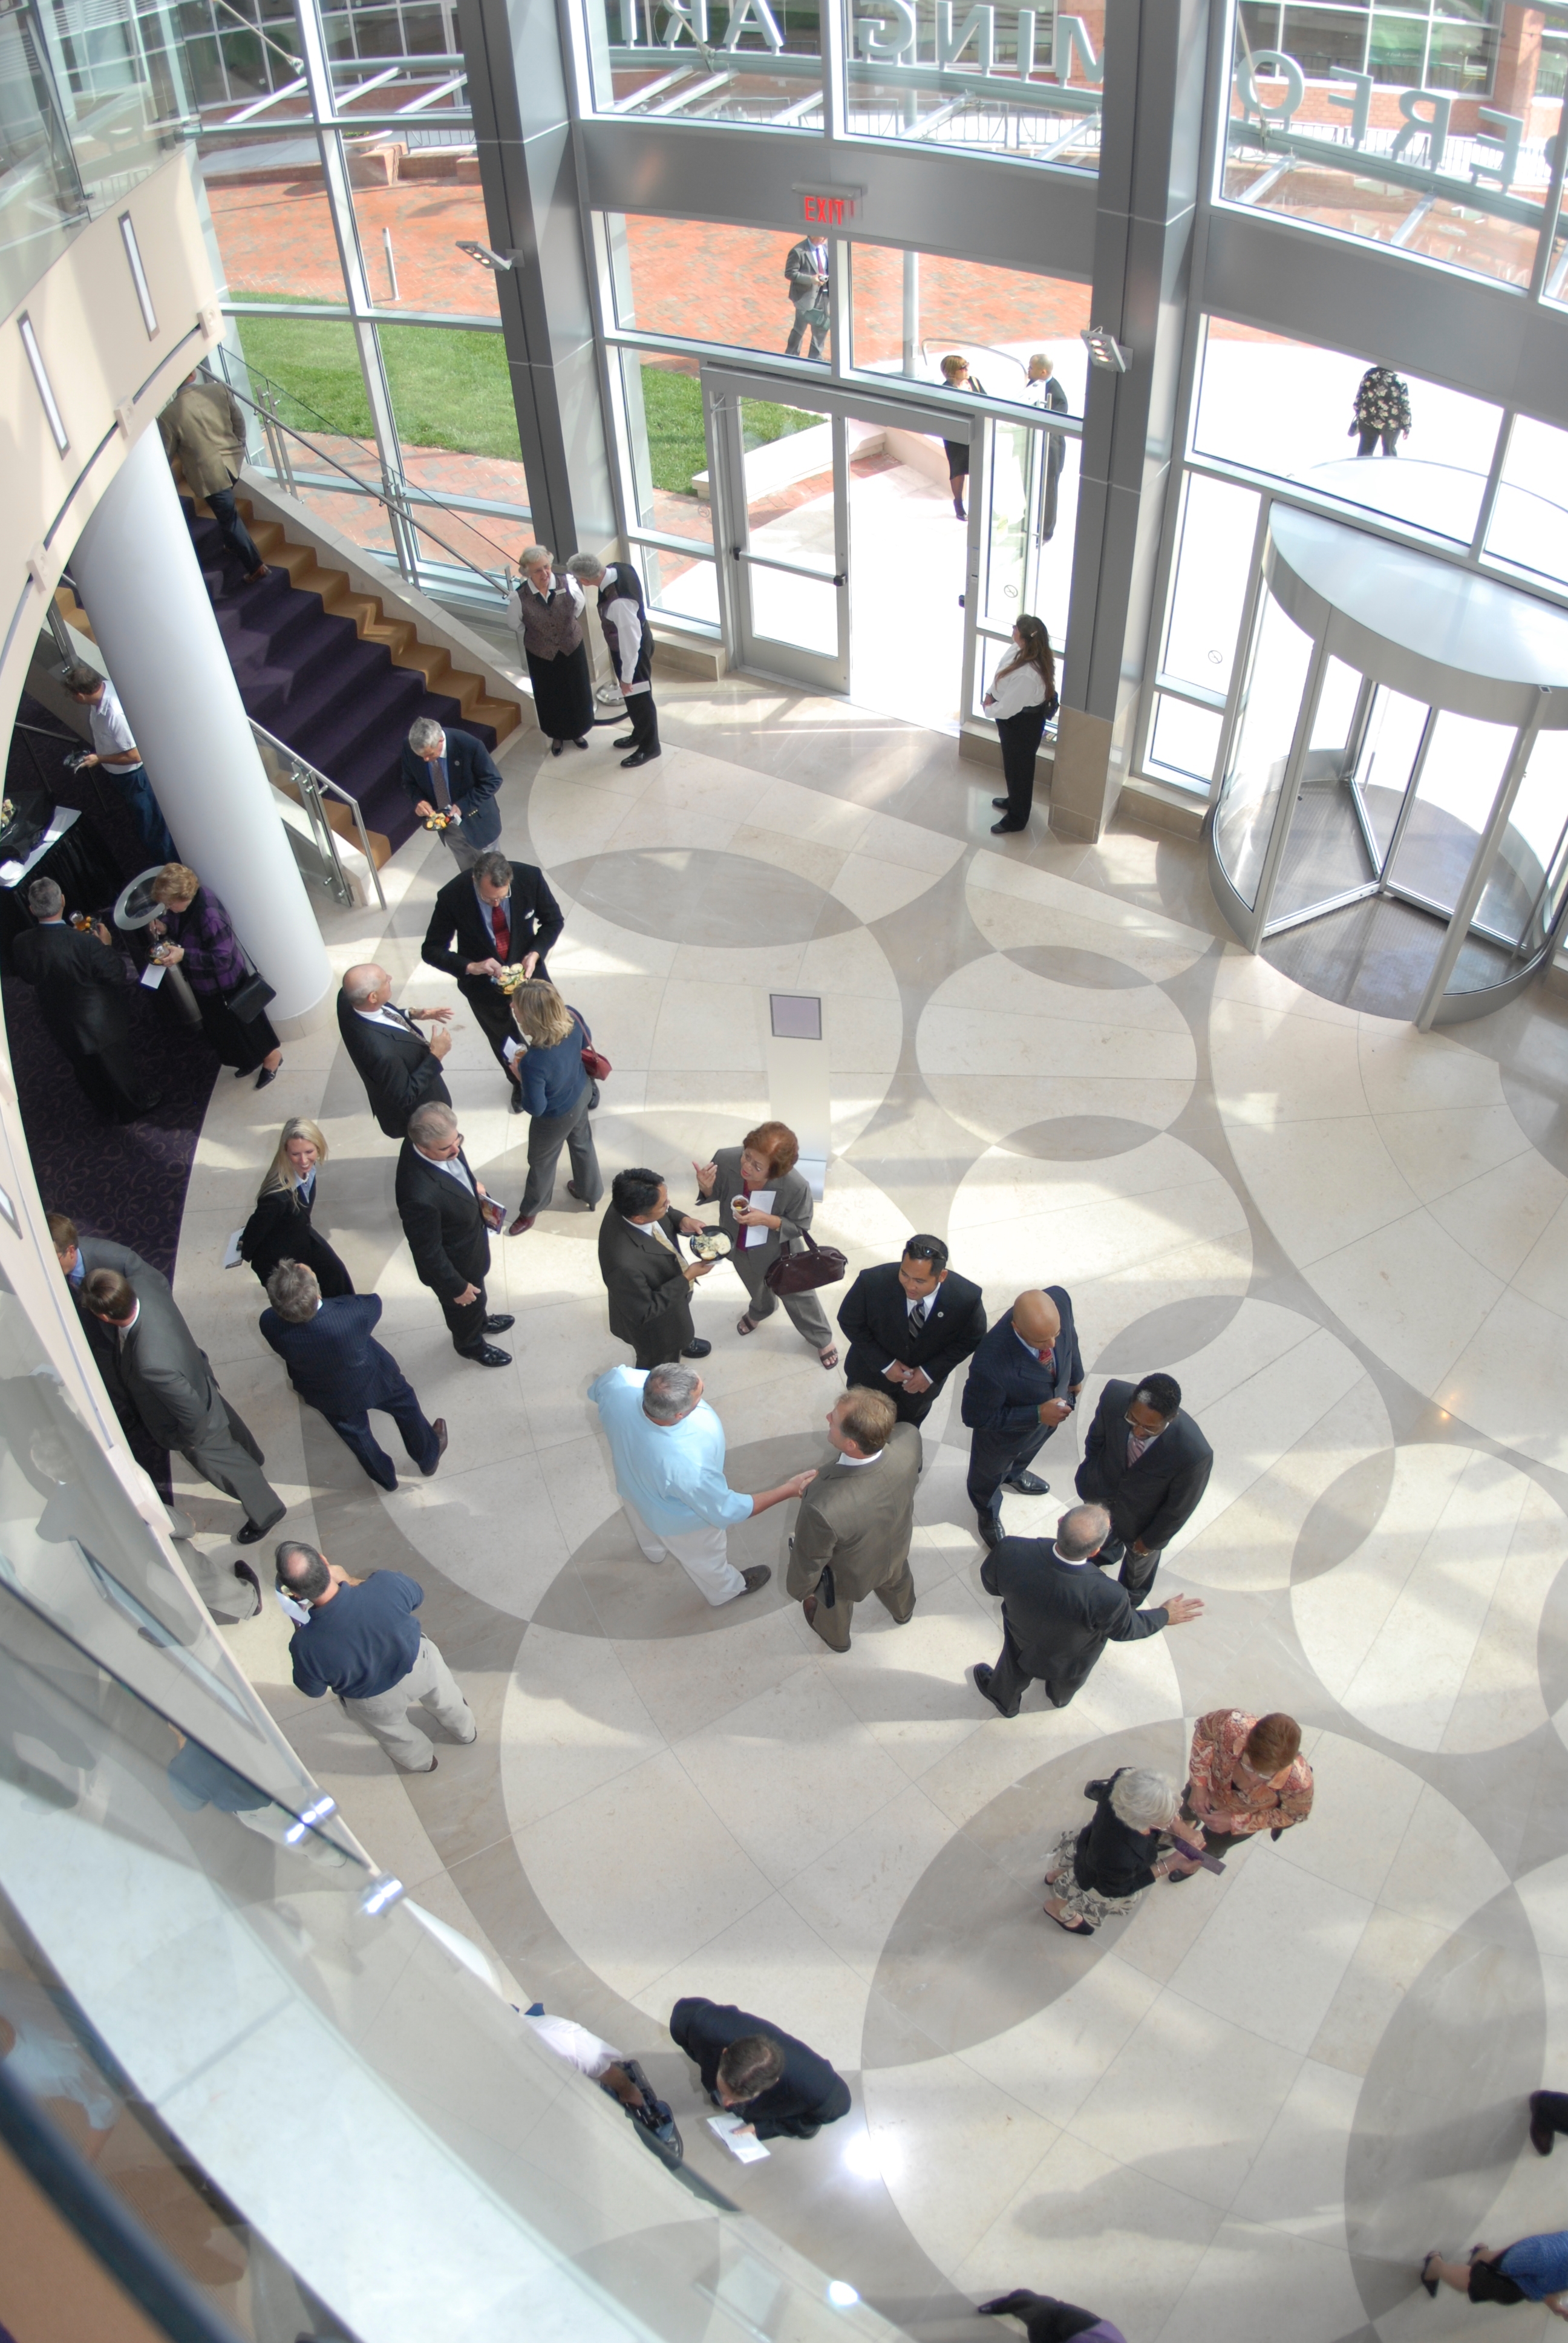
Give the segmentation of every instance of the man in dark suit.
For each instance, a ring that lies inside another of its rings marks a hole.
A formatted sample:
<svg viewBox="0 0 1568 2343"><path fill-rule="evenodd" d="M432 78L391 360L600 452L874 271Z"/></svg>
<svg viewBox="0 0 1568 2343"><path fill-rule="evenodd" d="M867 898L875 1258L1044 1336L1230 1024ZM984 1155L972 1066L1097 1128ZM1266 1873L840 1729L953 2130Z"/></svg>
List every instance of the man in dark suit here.
<svg viewBox="0 0 1568 2343"><path fill-rule="evenodd" d="M117 1271L98 1268L87 1276L84 1289L86 1306L114 1332L117 1345L116 1371L126 1393L151 1438L164 1448L178 1451L199 1474L243 1504L247 1519L236 1536L241 1544L254 1544L281 1519L287 1508L262 1474L263 1453L244 1423L227 1403L166 1284L160 1293L144 1280L139 1289Z"/></svg>
<svg viewBox="0 0 1568 2343"><path fill-rule="evenodd" d="M677 1237L699 1232L705 1223L670 1208L666 1182L655 1172L640 1166L617 1173L598 1234L598 1262L608 1294L610 1332L634 1346L636 1366L643 1370L709 1354L711 1342L695 1336L689 1303L692 1284L716 1264L712 1262L682 1262Z"/></svg>
<svg viewBox="0 0 1568 2343"><path fill-rule="evenodd" d="M71 1066L81 1089L103 1120L129 1124L153 1111L160 1101L137 1081L131 1061L129 1008L132 988L121 954L112 948L109 931L100 922L83 931L65 924L65 896L55 880L36 879L27 890L27 905L38 926L15 937L11 952L15 971L35 989L43 1021Z"/></svg>
<svg viewBox="0 0 1568 2343"><path fill-rule="evenodd" d="M513 1087L512 1111L522 1111L517 1077L505 1054L504 1044L518 1040L509 998L494 980L508 966L521 963L528 976L548 978L547 954L561 935L565 920L539 869L513 863L496 850L481 853L468 872L460 871L437 892L422 950L425 962L453 976Z"/></svg>
<svg viewBox="0 0 1568 2343"><path fill-rule="evenodd" d="M1097 1664L1108 1641L1136 1641L1201 1615L1204 1605L1198 1599L1178 1594L1149 1612L1135 1610L1124 1592L1090 1566L1111 1531L1110 1515L1101 1505L1079 1505L1060 1516L1054 1543L1008 1536L988 1553L980 1571L985 1591L1002 1599L1004 1643L995 1667L979 1664L972 1670L976 1688L1006 1717L1015 1717L1030 1681L1040 1679L1050 1704L1061 1709L1070 1704Z"/></svg>
<svg viewBox="0 0 1568 2343"><path fill-rule="evenodd" d="M367 1413L373 1407L393 1416L409 1457L425 1478L434 1473L448 1443L445 1419L429 1423L395 1358L371 1336L383 1311L379 1296L357 1294L323 1301L316 1273L298 1262L284 1261L266 1281L270 1307L260 1315L262 1336L286 1363L291 1383L303 1400L321 1413L377 1483L389 1492L397 1488L396 1465L374 1437Z"/></svg>
<svg viewBox="0 0 1568 2343"><path fill-rule="evenodd" d="M403 1138L412 1111L424 1103L450 1104L441 1064L451 1046L451 1035L444 1030L454 1014L448 1008L401 1010L391 1005L392 979L381 966L368 963L353 966L346 972L337 1000L337 1021L344 1044L364 1083L373 1115L386 1136ZM427 1043L415 1021L429 1023L435 1028Z"/></svg>
<svg viewBox="0 0 1568 2343"><path fill-rule="evenodd" d="M431 719L419 719L412 725L401 759L401 776L417 812L423 820L438 814L451 817L440 834L461 870L471 869L481 852L498 843L502 827L496 799L502 778L484 744L474 736L454 729L449 733Z"/></svg>
<svg viewBox="0 0 1568 2343"><path fill-rule="evenodd" d="M828 2062L798 2039L731 2005L719 2005L705 1997L690 1996L677 2001L668 2027L675 2042L699 2068L703 2087L718 2106L746 2115L745 2128L762 2141L779 2137L810 2139L826 2125L850 2112L849 2089Z"/></svg>
<svg viewBox="0 0 1568 2343"><path fill-rule="evenodd" d="M1062 1287L1020 1292L1010 1312L989 1331L973 1355L961 1402L962 1421L972 1432L967 1488L985 1544L992 1547L1000 1540L1000 1493L1003 1484L1023 1494L1044 1494L1050 1485L1027 1470L1037 1452L1073 1409L1084 1376L1070 1299Z"/></svg>
<svg viewBox="0 0 1568 2343"><path fill-rule="evenodd" d="M838 1323L849 1342L845 1369L847 1385L885 1390L896 1403L899 1422L919 1425L925 1420L952 1370L976 1350L987 1329L980 1286L950 1271L948 1247L934 1236L917 1234L906 1243L901 1261L862 1271L849 1288L838 1312Z"/></svg>
<svg viewBox="0 0 1568 2343"><path fill-rule="evenodd" d="M419 1279L436 1293L459 1354L493 1368L510 1363L511 1355L487 1342L485 1336L511 1328L514 1315L488 1312L484 1284L489 1263L488 1233L505 1216L467 1163L456 1114L448 1104L426 1103L412 1114L397 1168L395 1192L397 1209Z"/></svg>
<svg viewBox="0 0 1568 2343"><path fill-rule="evenodd" d="M1194 1421L1181 1412L1180 1385L1169 1373L1153 1373L1138 1382L1108 1381L1087 1435L1084 1458L1077 1475L1078 1494L1109 1508L1112 1532L1097 1560L1102 1568L1120 1562L1120 1582L1135 1607L1142 1604L1152 1585L1163 1549L1190 1519L1204 1494L1212 1467L1212 1451Z"/></svg>

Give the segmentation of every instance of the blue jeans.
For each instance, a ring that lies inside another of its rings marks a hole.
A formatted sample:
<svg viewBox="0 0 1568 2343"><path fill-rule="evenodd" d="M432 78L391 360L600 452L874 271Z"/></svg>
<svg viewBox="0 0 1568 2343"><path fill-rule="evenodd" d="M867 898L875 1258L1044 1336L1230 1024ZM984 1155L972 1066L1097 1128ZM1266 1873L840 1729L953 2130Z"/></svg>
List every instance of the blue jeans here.
<svg viewBox="0 0 1568 2343"><path fill-rule="evenodd" d="M262 558L238 513L235 489L231 488L207 493L206 499L218 524L224 541L241 561L247 577L262 566Z"/></svg>
<svg viewBox="0 0 1568 2343"><path fill-rule="evenodd" d="M116 768L101 764L99 770L122 796L150 862L161 865L178 860L177 850L153 792L144 764L129 768Z"/></svg>

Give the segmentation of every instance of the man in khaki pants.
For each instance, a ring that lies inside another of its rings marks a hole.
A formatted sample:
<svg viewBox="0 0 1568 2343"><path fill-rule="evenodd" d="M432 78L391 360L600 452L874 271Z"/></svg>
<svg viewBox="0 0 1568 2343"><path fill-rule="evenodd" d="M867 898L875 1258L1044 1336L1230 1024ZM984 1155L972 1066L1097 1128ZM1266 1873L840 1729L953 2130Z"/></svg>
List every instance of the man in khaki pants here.
<svg viewBox="0 0 1568 2343"><path fill-rule="evenodd" d="M302 1618L290 1641L294 1685L311 1699L334 1692L348 1715L377 1738L399 1771L433 1773L438 1762L427 1739L413 1728L407 1712L416 1702L427 1708L450 1738L466 1745L477 1739L474 1715L437 1647L424 1634L415 1615L424 1591L406 1574L378 1570L362 1581L353 1579L308 1544L290 1540L280 1543L274 1554L277 1591Z"/></svg>
<svg viewBox="0 0 1568 2343"><path fill-rule="evenodd" d="M188 488L209 505L226 545L239 558L246 584L266 578L268 569L237 511L235 488L246 455L246 426L240 405L226 386L192 374L158 420L170 462L177 456Z"/></svg>

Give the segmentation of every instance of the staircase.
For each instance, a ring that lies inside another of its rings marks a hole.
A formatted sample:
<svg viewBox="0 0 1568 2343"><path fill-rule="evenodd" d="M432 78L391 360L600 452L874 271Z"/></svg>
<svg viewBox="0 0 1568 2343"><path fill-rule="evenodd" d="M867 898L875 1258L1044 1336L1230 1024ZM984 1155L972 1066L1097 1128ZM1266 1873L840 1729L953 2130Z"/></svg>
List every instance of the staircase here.
<svg viewBox="0 0 1568 2343"><path fill-rule="evenodd" d="M355 591L346 572L322 566L314 548L290 541L281 523L259 519L243 496L238 507L271 574L254 587L243 584L240 563L225 547L208 508L182 489L182 505L244 704L250 717L359 801L367 830L385 834L393 850L412 834L417 820L399 776L401 754L410 725L420 717L470 732L492 749L518 727L518 706L488 698L483 678L455 667L448 651L421 640L414 621L387 614L379 598ZM92 627L65 588L57 598L65 619L91 638ZM353 826L345 809L334 809L347 833Z"/></svg>

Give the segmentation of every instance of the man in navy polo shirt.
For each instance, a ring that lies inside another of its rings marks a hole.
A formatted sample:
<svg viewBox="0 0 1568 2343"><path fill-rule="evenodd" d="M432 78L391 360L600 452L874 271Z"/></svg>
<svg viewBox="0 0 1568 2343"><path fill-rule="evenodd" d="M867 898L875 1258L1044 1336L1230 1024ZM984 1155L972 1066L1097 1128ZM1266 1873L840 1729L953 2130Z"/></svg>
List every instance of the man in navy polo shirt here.
<svg viewBox="0 0 1568 2343"><path fill-rule="evenodd" d="M977 1513L980 1537L989 1548L1000 1540L1000 1492L1004 1485L1024 1494L1045 1494L1050 1485L1028 1470L1036 1453L1073 1410L1084 1374L1070 1295L1060 1286L1023 1292L981 1341L972 1357L961 1403L961 1419L972 1434L967 1493Z"/></svg>
<svg viewBox="0 0 1568 2343"><path fill-rule="evenodd" d="M410 1576L382 1570L355 1580L309 1544L289 1539L279 1544L275 1555L277 1591L289 1603L308 1614L291 1637L290 1652L295 1686L311 1699L336 1693L346 1711L377 1738L399 1771L422 1774L436 1771L437 1756L409 1722L408 1710L416 1702L427 1707L453 1740L468 1745L477 1739L477 1724L470 1707L437 1646L423 1633L416 1614L424 1591Z"/></svg>

